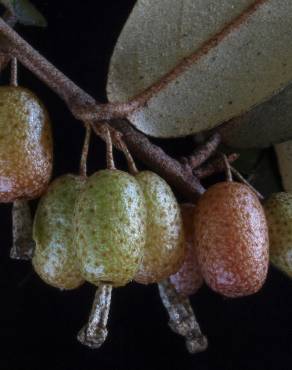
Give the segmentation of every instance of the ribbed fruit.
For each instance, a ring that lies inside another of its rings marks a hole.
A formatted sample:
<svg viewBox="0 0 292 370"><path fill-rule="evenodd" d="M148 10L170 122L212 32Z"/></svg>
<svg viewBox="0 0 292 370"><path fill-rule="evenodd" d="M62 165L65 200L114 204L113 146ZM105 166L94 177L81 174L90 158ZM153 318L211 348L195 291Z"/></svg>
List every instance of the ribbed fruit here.
<svg viewBox="0 0 292 370"><path fill-rule="evenodd" d="M167 183L160 177L154 173L149 171L144 171L135 176L144 193L147 211L147 237L142 262L135 277L135 281L145 284L153 283L161 281L177 271L181 266L183 262L185 253L184 237L182 220L179 206L171 189Z"/></svg>
<svg viewBox="0 0 292 370"><path fill-rule="evenodd" d="M196 248L194 237L194 227L193 223L194 217L196 211L195 205L189 204L180 205L184 229L185 237L186 252L183 264L176 274L170 276L170 281L175 287L179 294L185 297L189 296L197 292L203 283L203 278L199 268L197 257L197 253Z"/></svg>
<svg viewBox="0 0 292 370"><path fill-rule="evenodd" d="M0 89L0 202L11 202L17 199L31 199L39 196L46 188L50 178L52 169L52 142L50 122L48 115L43 105L35 95L28 90L21 87L1 86Z"/></svg>
<svg viewBox="0 0 292 370"><path fill-rule="evenodd" d="M73 289L81 285L84 280L81 276L76 257L73 230L73 211L75 203L81 189L84 184L84 179L78 176L70 175L64 175L51 183L46 193L40 200L35 216L33 228L33 237L36 243L36 248L32 262L35 270L44 281L53 286L63 289Z"/></svg>
<svg viewBox="0 0 292 370"><path fill-rule="evenodd" d="M292 277L292 194L284 192L272 194L265 204L265 210L269 228L270 246L270 259L272 263L282 271L291 277Z"/></svg>
<svg viewBox="0 0 292 370"><path fill-rule="evenodd" d="M140 264L146 236L146 211L143 193L136 179L128 173L117 170L101 170L89 178L77 202L75 212L75 225L77 254L83 277L89 282L96 285L103 283L110 284L114 286L121 286L132 280Z"/></svg>
<svg viewBox="0 0 292 370"><path fill-rule="evenodd" d="M194 232L198 254L198 262L205 282L215 291L229 297L245 296L257 292L262 286L266 278L268 267L268 230L264 211L256 195L250 188L243 184L234 182L221 182L210 187L199 200L196 209L194 227Z"/></svg>

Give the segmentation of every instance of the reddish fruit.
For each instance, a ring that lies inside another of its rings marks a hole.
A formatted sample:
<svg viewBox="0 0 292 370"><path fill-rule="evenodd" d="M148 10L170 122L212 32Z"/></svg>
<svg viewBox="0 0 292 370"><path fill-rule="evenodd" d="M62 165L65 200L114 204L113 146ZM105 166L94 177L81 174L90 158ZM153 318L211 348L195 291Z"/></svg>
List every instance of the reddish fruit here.
<svg viewBox="0 0 292 370"><path fill-rule="evenodd" d="M195 206L191 204L184 204L180 206L182 216L185 235L186 254L183 265L178 272L170 277L171 282L175 287L179 294L185 297L189 296L197 292L197 290L201 287L203 283L203 279L198 265L197 254L194 238L194 229L193 222L195 211Z"/></svg>
<svg viewBox="0 0 292 370"><path fill-rule="evenodd" d="M261 288L266 278L268 267L268 230L264 211L255 193L248 186L235 182L223 182L210 187L199 200L196 208L194 230L198 254L198 262L205 282L215 291L229 297L236 297L249 295L255 293Z"/></svg>
<svg viewBox="0 0 292 370"><path fill-rule="evenodd" d="M11 202L17 199L31 199L37 197L46 189L51 176L52 166L52 142L50 122L48 115L44 107L37 97L30 91L21 87L5 86L0 86L0 202Z"/></svg>

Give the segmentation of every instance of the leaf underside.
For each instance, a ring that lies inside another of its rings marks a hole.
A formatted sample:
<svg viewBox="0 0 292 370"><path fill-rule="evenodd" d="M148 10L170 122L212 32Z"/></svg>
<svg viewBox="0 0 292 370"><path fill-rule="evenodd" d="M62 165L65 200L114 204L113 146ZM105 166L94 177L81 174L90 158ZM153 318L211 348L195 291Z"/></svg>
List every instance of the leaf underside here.
<svg viewBox="0 0 292 370"><path fill-rule="evenodd" d="M266 100L285 86L292 80L292 0L224 0L220 1L214 0L138 0L119 38L112 57L109 72L107 90L109 100L123 102L130 100L152 85L186 58L192 55L190 64L165 87L155 92L145 105L128 116L133 125L146 134L155 137L177 137L195 133L212 128L249 110L256 105Z"/></svg>
<svg viewBox="0 0 292 370"><path fill-rule="evenodd" d="M240 117L234 119L229 122L220 129L221 136L224 143L235 148L253 148L268 147L275 143L278 143L292 139L292 85L290 84L281 92L273 97L268 101L261 104L251 110Z"/></svg>

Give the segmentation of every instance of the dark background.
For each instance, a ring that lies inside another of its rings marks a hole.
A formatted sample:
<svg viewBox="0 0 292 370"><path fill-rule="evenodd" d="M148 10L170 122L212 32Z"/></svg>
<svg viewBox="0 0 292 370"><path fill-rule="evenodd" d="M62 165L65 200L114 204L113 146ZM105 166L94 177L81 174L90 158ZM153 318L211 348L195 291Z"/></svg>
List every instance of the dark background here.
<svg viewBox="0 0 292 370"><path fill-rule="evenodd" d="M225 299L203 287L191 300L203 331L209 337L209 349L204 353L191 356L186 352L183 339L172 333L167 326L168 317L160 301L156 286L142 286L134 283L114 291L109 326L110 334L104 346L98 350L87 349L77 342L76 334L87 319L94 293L94 287L86 285L76 291L62 292L48 286L39 279L33 271L30 263L9 260L9 251L11 244L11 205L0 205L1 230L0 237L0 370L82 370L159 370L213 369L236 370L287 370L291 368L292 334L292 282L280 273L271 267L265 287L255 296L238 299ZM43 54L78 84L96 98L105 101L105 87L108 62L118 35L135 1L131 0L83 1L45 1L33 1L47 18L49 26L45 30L18 26L17 30ZM19 83L34 90L47 106L52 119L55 144L55 160L54 177L64 173L77 171L84 129L71 115L61 100L25 69L20 68ZM95 137L91 145L89 167L89 173L105 165L104 144ZM185 154L193 148L192 139L180 139L176 141L158 141L171 155ZM118 165L124 166L123 158L116 157ZM6 81L7 76L4 72L2 83Z"/></svg>

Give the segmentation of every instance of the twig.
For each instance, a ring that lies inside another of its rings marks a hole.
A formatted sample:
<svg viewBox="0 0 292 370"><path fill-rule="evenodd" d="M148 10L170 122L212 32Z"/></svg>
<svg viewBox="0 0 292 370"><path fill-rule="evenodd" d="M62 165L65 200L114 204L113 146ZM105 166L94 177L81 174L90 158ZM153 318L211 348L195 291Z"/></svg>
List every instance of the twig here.
<svg viewBox="0 0 292 370"><path fill-rule="evenodd" d="M201 58L206 55L209 51L217 46L219 42L229 36L232 31L248 20L259 7L265 4L267 0L255 0L252 4L248 6L234 19L223 27L220 31L205 42L196 50L188 56L186 57L172 69L153 84L132 99L128 103L108 104L104 105L98 104L90 107L93 109L83 111L83 120L109 120L115 118L125 118L134 111L145 105L152 97L162 90L180 75L187 70L196 62ZM26 53L26 59L28 50L26 45L6 28L3 26L3 20L0 24L0 31L18 48L14 51L18 54ZM35 59L30 62L34 64ZM42 61L39 58L40 65Z"/></svg>
<svg viewBox="0 0 292 370"><path fill-rule="evenodd" d="M91 128L89 123L87 122L84 123L84 124L86 132L85 133L85 137L83 145L81 157L80 162L80 175L86 177L87 175L87 160L89 148L91 132Z"/></svg>
<svg viewBox="0 0 292 370"><path fill-rule="evenodd" d="M221 158L218 158L218 157L213 160L197 169L193 170L194 175L199 179L203 179L207 177L211 176L216 173L224 171L225 167L224 163ZM227 156L227 158L228 162L231 163L237 160L239 156L237 153L234 153Z"/></svg>
<svg viewBox="0 0 292 370"><path fill-rule="evenodd" d="M163 303L168 313L170 318L169 325L172 330L176 333L184 337L185 337L186 343L187 348L190 353L197 353L206 350L208 343L207 339L202 333L193 311L188 298L182 298L176 291L174 287L168 279L158 284L160 296Z"/></svg>
<svg viewBox="0 0 292 370"><path fill-rule="evenodd" d="M76 85L43 57L14 31L0 18L0 32L5 36L7 43L0 42L3 52L9 52L14 56L33 73L37 76L66 102L70 110L76 117L81 118L86 121L84 116L86 112L93 110L101 112L106 108L102 104L98 104L93 98ZM144 163L157 172L189 199L193 200L204 191L204 189L192 172L187 170L177 161L168 156L164 151L152 143L142 134L133 128L127 120L121 120L115 119L108 123L114 128L122 132L123 138L131 152ZM100 121L91 122L93 128L101 125Z"/></svg>
<svg viewBox="0 0 292 370"><path fill-rule="evenodd" d="M183 158L184 162L187 162L192 169L196 169L197 168L205 162L214 154L220 143L221 139L221 138L219 133L215 133L205 142L207 143L202 144L197 148L196 148L190 156L186 158Z"/></svg>
<svg viewBox="0 0 292 370"><path fill-rule="evenodd" d="M108 332L107 327L107 323L108 319L111 300L112 286L103 284L102 283L96 291L94 300L88 322L79 332L77 337L80 342L85 345L93 349L99 348L103 344L106 339Z"/></svg>
<svg viewBox="0 0 292 370"><path fill-rule="evenodd" d="M230 168L233 174L242 182L246 185L257 195L260 200L264 200L264 199L263 195L256 190L240 173L240 172L236 170L233 166L230 166Z"/></svg>
<svg viewBox="0 0 292 370"><path fill-rule="evenodd" d="M11 12L7 10L6 10L3 16L3 20L11 27L13 27L16 25L17 21L17 19L15 15ZM0 54L0 72L7 66L10 61L11 57L6 53L2 54Z"/></svg>
<svg viewBox="0 0 292 370"><path fill-rule="evenodd" d="M31 212L29 206L28 201L24 200L16 200L13 204L12 213L13 235L13 245L10 252L10 256L12 259L25 260L30 260L34 254L35 243L32 238L32 221Z"/></svg>

